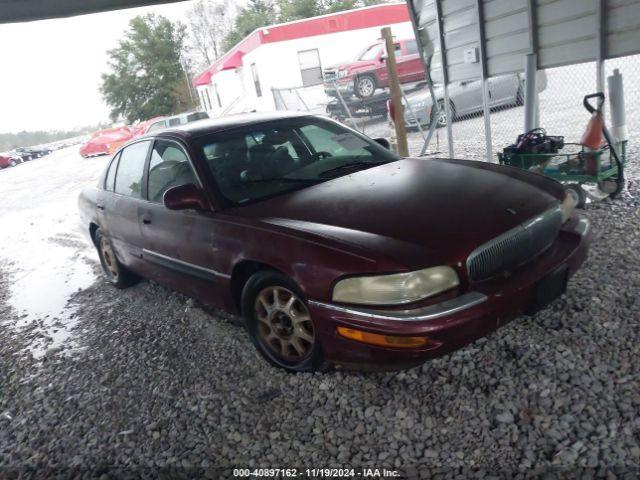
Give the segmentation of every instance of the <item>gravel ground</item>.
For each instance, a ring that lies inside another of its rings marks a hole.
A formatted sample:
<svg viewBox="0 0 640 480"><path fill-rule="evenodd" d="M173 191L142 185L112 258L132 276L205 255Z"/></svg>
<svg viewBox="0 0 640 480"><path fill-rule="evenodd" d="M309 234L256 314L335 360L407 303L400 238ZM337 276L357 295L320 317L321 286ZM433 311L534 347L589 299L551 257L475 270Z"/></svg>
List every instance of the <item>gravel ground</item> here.
<svg viewBox="0 0 640 480"><path fill-rule="evenodd" d="M13 286L20 264L0 262L0 319L4 319L0 340L0 476L81 478L156 477L230 477L233 467L320 467L337 466L398 468L406 477L526 477L547 471L559 477L574 477L578 468L587 478L626 471L631 479L640 469L640 341L638 293L640 286L640 184L632 179L622 199L589 205L586 214L593 223L595 238L588 263L572 280L567 294L534 317L523 317L456 353L404 372L370 374L336 371L325 374L286 374L267 365L257 356L242 327L229 318L203 310L193 301L146 280L125 292L114 289L100 277L97 263L80 254L80 260L97 280L70 295L64 311L72 338L51 345L43 354L33 354L33 342L48 319L44 314L19 329L10 327L27 315L15 307ZM67 237L66 242L85 254L88 250Z"/></svg>

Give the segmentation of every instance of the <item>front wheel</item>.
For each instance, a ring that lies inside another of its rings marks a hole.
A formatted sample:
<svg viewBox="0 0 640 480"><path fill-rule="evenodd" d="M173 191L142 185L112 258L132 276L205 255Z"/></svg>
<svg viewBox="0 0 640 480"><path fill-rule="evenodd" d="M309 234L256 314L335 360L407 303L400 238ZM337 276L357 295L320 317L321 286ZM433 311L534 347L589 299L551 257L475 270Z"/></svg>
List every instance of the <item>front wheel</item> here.
<svg viewBox="0 0 640 480"><path fill-rule="evenodd" d="M323 358L317 331L302 293L295 283L280 273L268 269L254 274L247 282L242 293L242 311L249 335L259 353L271 364L291 372L309 372L326 369L327 365Z"/></svg>
<svg viewBox="0 0 640 480"><path fill-rule="evenodd" d="M436 127L446 127L449 120L447 116L444 100L439 100L437 103L438 107L436 112L436 109L432 108L431 113L430 122L436 121ZM455 110L454 106L450 101L450 112L452 119L452 121L455 120Z"/></svg>
<svg viewBox="0 0 640 480"><path fill-rule="evenodd" d="M377 83L375 78L371 75L362 75L356 78L354 89L356 96L363 98L367 98L372 96L377 88Z"/></svg>
<svg viewBox="0 0 640 480"><path fill-rule="evenodd" d="M94 233L94 238L100 261L103 271L108 280L117 288L122 289L129 287L139 281L139 277L125 267L117 258L115 254L110 240L99 229Z"/></svg>
<svg viewBox="0 0 640 480"><path fill-rule="evenodd" d="M565 193L571 197L573 201L575 207L579 209L584 209L586 205L587 197L586 193L582 188L580 184L574 183L564 185Z"/></svg>

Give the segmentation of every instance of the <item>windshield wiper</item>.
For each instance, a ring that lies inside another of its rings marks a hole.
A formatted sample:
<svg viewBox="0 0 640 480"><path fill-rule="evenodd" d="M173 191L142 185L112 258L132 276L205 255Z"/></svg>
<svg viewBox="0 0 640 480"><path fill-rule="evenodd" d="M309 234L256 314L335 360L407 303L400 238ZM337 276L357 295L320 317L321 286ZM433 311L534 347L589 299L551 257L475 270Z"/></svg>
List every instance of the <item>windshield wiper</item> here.
<svg viewBox="0 0 640 480"><path fill-rule="evenodd" d="M323 179L301 178L279 177L269 177L271 178L251 179L242 180L242 183L254 183L273 182L296 183L304 183L313 184L323 182L327 180Z"/></svg>
<svg viewBox="0 0 640 480"><path fill-rule="evenodd" d="M357 161L359 162L354 162L341 165L327 170L320 173L319 175L323 176L330 173L353 169L362 169L363 167L367 168L384 164L389 162L381 161Z"/></svg>

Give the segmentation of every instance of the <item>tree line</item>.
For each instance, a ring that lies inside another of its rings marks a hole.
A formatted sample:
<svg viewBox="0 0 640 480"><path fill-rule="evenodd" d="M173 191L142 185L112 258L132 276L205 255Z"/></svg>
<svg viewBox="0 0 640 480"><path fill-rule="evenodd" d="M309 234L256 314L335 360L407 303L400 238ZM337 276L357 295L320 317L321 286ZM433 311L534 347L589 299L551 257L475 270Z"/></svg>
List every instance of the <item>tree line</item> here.
<svg viewBox="0 0 640 480"><path fill-rule="evenodd" d="M155 117L173 114L193 108L197 105L197 97L191 89L190 82L193 74L207 67L255 29L272 24L301 19L380 3L384 0L249 0L245 6L239 8L233 0L197 0L187 14L187 23L174 22L160 15L150 14L133 18L117 46L109 52L108 72L102 74L101 94L111 110L110 115L112 120L122 120L133 123Z"/></svg>

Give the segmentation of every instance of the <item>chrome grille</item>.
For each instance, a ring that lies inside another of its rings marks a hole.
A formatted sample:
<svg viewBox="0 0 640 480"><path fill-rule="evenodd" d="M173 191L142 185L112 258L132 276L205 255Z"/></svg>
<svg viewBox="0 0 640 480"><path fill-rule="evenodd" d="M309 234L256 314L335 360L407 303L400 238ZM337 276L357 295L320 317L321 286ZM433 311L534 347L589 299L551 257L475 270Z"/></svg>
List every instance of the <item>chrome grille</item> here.
<svg viewBox="0 0 640 480"><path fill-rule="evenodd" d="M560 207L555 207L510 230L475 249L469 256L467 260L467 270L471 281L481 281L492 277L500 273L514 269L546 250L555 240L559 232L562 222L562 216Z"/></svg>

